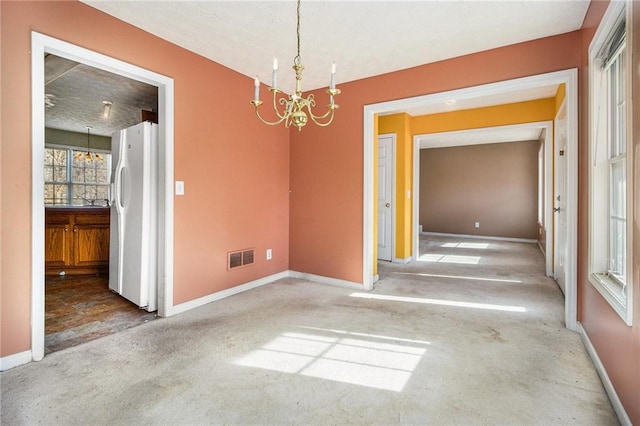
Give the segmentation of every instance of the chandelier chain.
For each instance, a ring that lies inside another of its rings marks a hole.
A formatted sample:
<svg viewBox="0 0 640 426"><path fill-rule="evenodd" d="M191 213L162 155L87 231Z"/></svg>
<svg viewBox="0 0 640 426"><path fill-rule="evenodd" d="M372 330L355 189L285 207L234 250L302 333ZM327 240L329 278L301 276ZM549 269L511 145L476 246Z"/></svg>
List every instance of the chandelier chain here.
<svg viewBox="0 0 640 426"><path fill-rule="evenodd" d="M300 51L300 0L297 0L297 27L296 31L297 37L297 54L295 58L294 59L294 63L298 64L301 62Z"/></svg>

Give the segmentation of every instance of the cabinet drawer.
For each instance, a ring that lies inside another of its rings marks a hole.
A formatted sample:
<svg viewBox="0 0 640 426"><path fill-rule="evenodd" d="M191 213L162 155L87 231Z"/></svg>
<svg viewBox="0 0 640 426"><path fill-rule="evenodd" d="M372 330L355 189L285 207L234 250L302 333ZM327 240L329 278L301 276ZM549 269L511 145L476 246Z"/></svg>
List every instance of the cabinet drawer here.
<svg viewBox="0 0 640 426"><path fill-rule="evenodd" d="M66 211L60 211L52 210L54 211L47 210L45 216L45 224L72 224L73 213Z"/></svg>
<svg viewBox="0 0 640 426"><path fill-rule="evenodd" d="M94 211L77 211L74 215L74 223L78 225L100 225L109 224L110 220L110 214L109 210L105 209L106 210Z"/></svg>

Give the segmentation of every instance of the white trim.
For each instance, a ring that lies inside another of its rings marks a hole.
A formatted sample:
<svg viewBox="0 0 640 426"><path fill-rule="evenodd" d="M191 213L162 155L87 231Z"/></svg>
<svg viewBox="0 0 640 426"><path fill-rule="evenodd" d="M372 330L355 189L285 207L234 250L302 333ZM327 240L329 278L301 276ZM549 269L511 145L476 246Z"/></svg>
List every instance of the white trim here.
<svg viewBox="0 0 640 426"><path fill-rule="evenodd" d="M544 145L544 165L545 169L544 182L544 189L545 211L543 212L545 233L545 247L543 251L545 255L545 264L546 276L552 277L553 273L553 226L554 222L553 217L554 194L553 187L554 159L553 155L554 137L553 126L545 132Z"/></svg>
<svg viewBox="0 0 640 426"><path fill-rule="evenodd" d="M165 242L159 247L158 296L159 300L158 313L161 317L173 315L173 206L174 144L174 92L173 79L139 67L98 53L33 31L31 38L32 120L32 253L31 263L32 285L31 322L31 351L33 360L41 360L44 356L44 190L43 186L44 142L44 126L45 122L44 105L44 53L50 53L158 87L159 131L159 141L163 153L160 168L165 172L159 184L161 207L159 220L165 224L159 228L159 238Z"/></svg>
<svg viewBox="0 0 640 426"><path fill-rule="evenodd" d="M397 133L386 133L384 134L378 134L378 148L379 146L379 142L381 138L391 138L391 164L392 168L391 175L392 173L391 182L391 230L390 234L391 260L393 261L395 255L396 225L396 185L397 179L396 172L397 168L396 166L397 160L396 149ZM378 175L378 183L379 185L380 176ZM385 261L387 259L380 259L376 259ZM379 205L377 209L381 209ZM380 254L378 251L378 257Z"/></svg>
<svg viewBox="0 0 640 426"><path fill-rule="evenodd" d="M301 279L322 284L326 284L343 288L363 290L363 286L362 284L345 280L322 276L313 274L294 271L289 271L289 277L294 278Z"/></svg>
<svg viewBox="0 0 640 426"><path fill-rule="evenodd" d="M460 234L443 233L431 232L423 232L422 235L441 236L459 238L482 239L493 240L497 241L514 242L525 243L538 244L538 240L534 239L515 238L509 237L485 236L480 235Z"/></svg>
<svg viewBox="0 0 640 426"><path fill-rule="evenodd" d="M244 292L269 284L281 279L288 278L295 278L317 283L352 289L362 290L361 284L348 281L306 273L287 270L249 282L232 287L203 297L179 304L173 307L172 314L179 314L202 306L209 303L216 301Z"/></svg>
<svg viewBox="0 0 640 426"><path fill-rule="evenodd" d="M417 137L421 149L442 148L457 146L461 145L455 145L445 144L436 136L457 136L476 135L491 132L495 130L505 131L520 130L529 130L541 128L546 128L549 132L553 129L551 120L538 122L520 123L498 126L482 127L460 130L420 134L414 136L414 142ZM475 145L501 143L509 143L518 142L513 140L501 142L489 141L484 141L473 143Z"/></svg>
<svg viewBox="0 0 640 426"><path fill-rule="evenodd" d="M410 263L413 259L412 257L402 258L395 258L395 256L392 260L392 263L402 264L406 264Z"/></svg>
<svg viewBox="0 0 640 426"><path fill-rule="evenodd" d="M5 371L18 366L31 362L33 359L32 351L26 351L10 355L0 358L0 371Z"/></svg>
<svg viewBox="0 0 640 426"><path fill-rule="evenodd" d="M608 375L606 370L599 357L596 350L581 323L577 322L577 331L581 338L587 352L591 359L604 387L620 423L624 426L632 426L631 420L626 412Z"/></svg>
<svg viewBox="0 0 640 426"><path fill-rule="evenodd" d="M202 297L185 302L174 306L172 312L174 315L188 311L219 300L269 284L281 279L290 277L290 271L285 271L275 274L233 287Z"/></svg>
<svg viewBox="0 0 640 426"><path fill-rule="evenodd" d="M570 69L466 88L368 105L363 108L363 259L362 263L363 283L365 290L371 290L373 286L373 195L373 158L374 122L376 114L388 114L399 113L413 107L443 103L452 98L461 100L506 93L516 90L522 90L565 83L568 112L567 129L567 163L569 179L567 189L567 291L565 299L565 321L567 328L575 330L577 319L577 163L577 118L578 114L577 103L578 90L577 81L577 69ZM418 220L414 220L414 242L417 241ZM414 186L414 218L417 219L416 210L416 189ZM419 246L414 244L413 250L415 258ZM414 154L414 166L416 161Z"/></svg>
<svg viewBox="0 0 640 426"><path fill-rule="evenodd" d="M412 247L412 256L414 259L418 259L420 255L420 234L422 233L423 227L420 223L420 217L419 213L420 209L420 173L421 169L420 156L420 141L415 135L413 138L413 179L412 212L412 220L413 224L412 231L412 238L413 242Z"/></svg>
<svg viewBox="0 0 640 426"><path fill-rule="evenodd" d="M619 0L611 0L589 46L588 55L589 71L588 75L589 93L589 139L588 143L589 161L589 211L588 224L589 228L588 249L588 279L591 284L628 326L633 325L634 307L634 292L633 259L633 228L630 221L633 217L633 184L633 152L627 149L626 190L627 202L627 267L627 287L618 292L617 283L599 275L606 272L606 268L594 265L603 257L597 252L603 246L601 242L596 240L600 233L595 231L597 224L595 218L600 218L602 208L609 205L608 199L603 202L597 194L596 161L596 142L598 142L598 132L603 133L604 129L598 127L600 111L596 104L596 94L602 90L600 82L596 82L596 73L604 72L593 65L598 62L597 55L617 25L620 14L625 13L626 23L626 65L628 69L626 85L628 103L627 120L627 148L632 146L633 101L632 84L633 74L631 67L633 32L632 18L634 2ZM607 141L600 141L608 145ZM602 144L597 151L603 148ZM610 182L605 185L609 188Z"/></svg>
<svg viewBox="0 0 640 426"><path fill-rule="evenodd" d="M544 165L545 169L544 184L545 210L543 213L544 217L545 229L546 250L541 248L545 256L545 261L546 275L551 277L553 270L553 257L546 253L552 253L553 235L553 193L552 189L553 181L553 121L549 120L537 122L525 123L479 128L468 129L448 132L438 132L439 135L462 135L493 130L536 129L540 129L544 134ZM437 140L425 141L425 137L429 135L434 135L433 134L426 134L414 135L413 141L414 159L413 177L414 189L413 207L415 222L419 222L419 212L420 194L419 190L420 172L420 150L440 147L441 145ZM419 238L414 243L419 249ZM419 253L415 253L416 258L419 257Z"/></svg>

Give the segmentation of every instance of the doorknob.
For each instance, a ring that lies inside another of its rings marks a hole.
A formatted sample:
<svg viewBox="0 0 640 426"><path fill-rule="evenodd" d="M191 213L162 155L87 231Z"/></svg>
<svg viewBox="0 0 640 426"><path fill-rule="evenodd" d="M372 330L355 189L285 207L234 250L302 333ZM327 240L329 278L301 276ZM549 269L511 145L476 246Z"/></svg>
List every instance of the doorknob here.
<svg viewBox="0 0 640 426"><path fill-rule="evenodd" d="M385 206L385 207L389 208L390 207L390 203L386 203Z"/></svg>

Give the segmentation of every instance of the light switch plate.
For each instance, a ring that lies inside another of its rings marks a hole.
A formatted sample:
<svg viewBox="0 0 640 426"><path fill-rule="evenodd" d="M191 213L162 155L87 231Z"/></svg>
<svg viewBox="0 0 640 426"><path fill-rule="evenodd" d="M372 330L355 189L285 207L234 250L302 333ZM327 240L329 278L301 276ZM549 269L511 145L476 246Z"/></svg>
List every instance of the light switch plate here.
<svg viewBox="0 0 640 426"><path fill-rule="evenodd" d="M178 195L184 195L185 191L184 185L184 181L176 181L175 184L175 194Z"/></svg>

